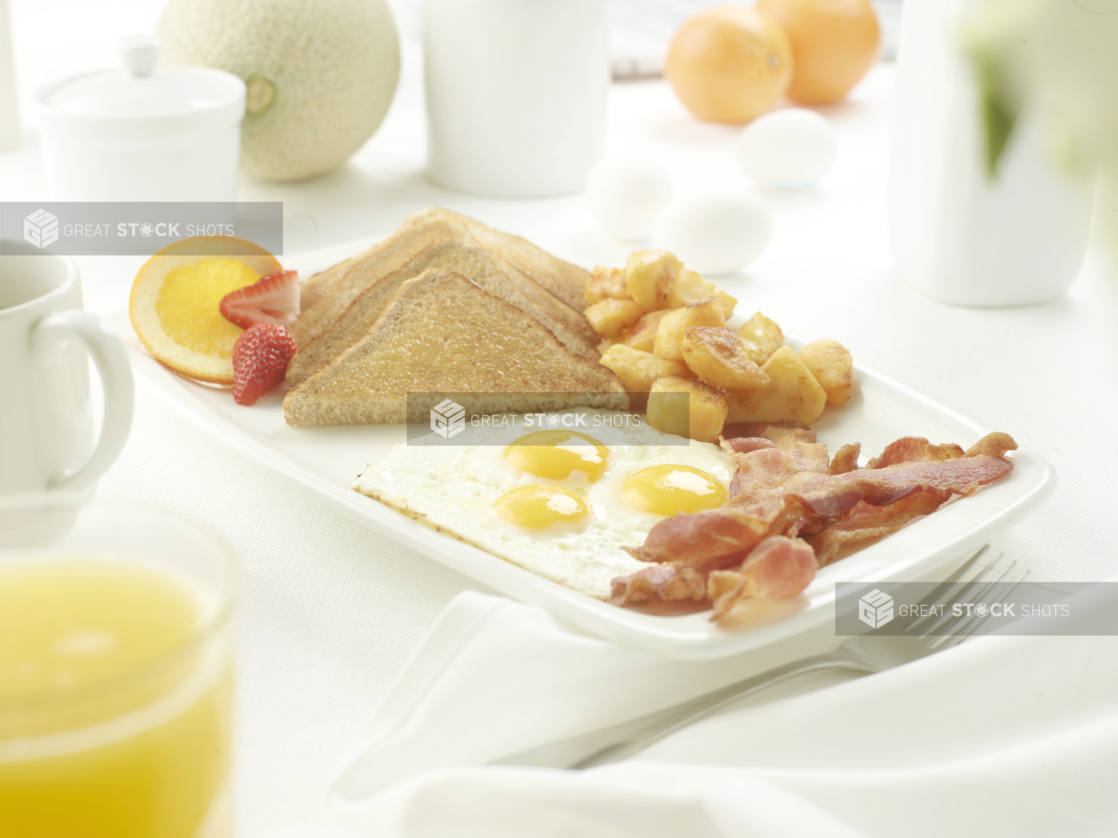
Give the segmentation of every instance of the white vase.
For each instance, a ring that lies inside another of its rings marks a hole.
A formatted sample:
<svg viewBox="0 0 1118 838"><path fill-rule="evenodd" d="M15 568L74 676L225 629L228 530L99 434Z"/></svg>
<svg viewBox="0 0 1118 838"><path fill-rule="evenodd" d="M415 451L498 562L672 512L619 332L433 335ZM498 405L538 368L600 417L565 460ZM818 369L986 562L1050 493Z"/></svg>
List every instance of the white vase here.
<svg viewBox="0 0 1118 838"><path fill-rule="evenodd" d="M959 23L982 0L906 0L902 19L894 108L895 116L888 197L890 238L897 271L904 281L927 296L946 303L971 306L1009 306L1042 303L1061 297L1077 276L1086 250L1093 197L1093 179L1078 178L1059 168L1045 148L1042 119L1026 110L1018 121L993 178L987 172L985 138L975 71L959 47Z"/></svg>

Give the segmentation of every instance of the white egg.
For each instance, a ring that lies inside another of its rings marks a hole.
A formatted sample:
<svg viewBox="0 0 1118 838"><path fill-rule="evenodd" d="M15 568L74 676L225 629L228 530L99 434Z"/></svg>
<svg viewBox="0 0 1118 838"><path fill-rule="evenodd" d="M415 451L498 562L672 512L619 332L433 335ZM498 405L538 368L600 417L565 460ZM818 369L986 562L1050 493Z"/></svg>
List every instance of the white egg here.
<svg viewBox="0 0 1118 838"><path fill-rule="evenodd" d="M626 241L641 240L651 235L657 218L671 197L673 191L670 177L664 167L652 160L619 156L605 156L593 167L586 184L586 199L592 214L598 223L609 236Z"/></svg>
<svg viewBox="0 0 1118 838"><path fill-rule="evenodd" d="M829 120L814 111L803 109L789 109L772 112L757 119L744 129L737 142L736 153L739 165L747 175L759 184L773 189L799 189L812 185L825 175L833 166L838 150L837 133Z"/></svg>
<svg viewBox="0 0 1118 838"><path fill-rule="evenodd" d="M588 424L576 428L608 449L604 470L594 481L574 472L566 479L547 479L512 467L504 457L508 445L540 427L524 427L524 416L499 427L469 427L451 443L398 445L354 482L353 488L513 563L589 595L608 599L613 579L648 567L622 548L642 545L650 529L665 516L635 508L623 497L626 480L640 470L657 465L678 465L700 470L727 490L735 468L733 460L716 445L688 440L653 429L644 422L615 424L613 420L630 415L595 409L561 411L555 415L582 415ZM535 486L553 486L579 497L588 512L571 525L531 530L498 518L493 503L513 489Z"/></svg>
<svg viewBox="0 0 1118 838"><path fill-rule="evenodd" d="M768 245L772 235L773 220L769 206L754 193L725 191L693 195L673 201L665 211L657 231L657 245L675 254L687 267L706 275L721 275L735 272L756 259Z"/></svg>

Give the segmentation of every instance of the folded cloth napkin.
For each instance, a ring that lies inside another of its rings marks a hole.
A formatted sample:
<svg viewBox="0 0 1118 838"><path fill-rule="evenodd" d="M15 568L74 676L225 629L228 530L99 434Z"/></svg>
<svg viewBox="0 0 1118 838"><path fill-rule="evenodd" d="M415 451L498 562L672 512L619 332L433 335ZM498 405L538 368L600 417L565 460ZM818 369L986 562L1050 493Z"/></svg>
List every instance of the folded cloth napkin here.
<svg viewBox="0 0 1118 838"><path fill-rule="evenodd" d="M717 715L661 741L631 761L583 772L492 766L483 763L652 711L749 675L742 661L673 662L580 634L536 608L475 593L463 593L451 603L375 714L370 728L332 785L331 804L340 825L274 835L337 836L580 836L768 836L1118 835L1118 637L985 637L870 678L857 679L776 701L754 700L749 706Z"/></svg>

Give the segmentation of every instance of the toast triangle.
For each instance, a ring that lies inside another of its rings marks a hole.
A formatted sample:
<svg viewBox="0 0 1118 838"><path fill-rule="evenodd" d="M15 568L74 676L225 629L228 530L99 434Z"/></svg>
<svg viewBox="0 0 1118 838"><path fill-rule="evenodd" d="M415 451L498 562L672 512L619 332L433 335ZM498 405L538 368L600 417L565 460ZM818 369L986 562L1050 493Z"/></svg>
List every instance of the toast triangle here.
<svg viewBox="0 0 1118 838"><path fill-rule="evenodd" d="M363 290L332 324L306 344L301 344L287 369L286 379L289 386L293 386L324 367L358 341L377 321L391 302L402 283L432 268L443 268L467 277L487 292L516 306L543 324L568 350L581 357L596 361L601 357L596 348L578 332L568 327L566 322L553 316L551 310L536 301L531 281L514 273L506 275L484 250L457 239L447 239L427 247L399 269L379 279ZM585 323L585 319L564 305L567 310Z"/></svg>
<svg viewBox="0 0 1118 838"><path fill-rule="evenodd" d="M592 344L596 339L579 313L586 305L585 294L588 272L547 253L521 237L495 230L471 218L437 207L431 207L408 216L394 233L356 256L310 277L301 284L302 314L291 327L292 334L299 346L308 343L328 328L365 288L403 265L426 247L446 239L457 239L485 249L504 273L535 283L527 293L568 328L583 335Z"/></svg>
<svg viewBox="0 0 1118 838"><path fill-rule="evenodd" d="M288 392L284 402L285 419L293 425L373 424L428 421L429 409L451 396L471 415L552 411L577 406L627 410L628 394L614 374L597 362L575 355L536 319L456 273L431 268L404 283L380 318L359 342Z"/></svg>

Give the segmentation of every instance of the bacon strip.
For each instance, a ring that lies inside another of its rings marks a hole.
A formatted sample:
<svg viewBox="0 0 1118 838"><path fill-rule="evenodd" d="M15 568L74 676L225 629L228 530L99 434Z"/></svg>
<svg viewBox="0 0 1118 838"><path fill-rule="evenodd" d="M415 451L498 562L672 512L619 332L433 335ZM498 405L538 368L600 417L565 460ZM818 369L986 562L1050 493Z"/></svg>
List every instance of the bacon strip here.
<svg viewBox="0 0 1118 838"><path fill-rule="evenodd" d="M771 423L754 422L750 423L730 423L724 427L721 435L725 439L748 438L764 438L773 442L779 447L785 448L793 442L816 443L816 433L803 423L792 421L785 422Z"/></svg>
<svg viewBox="0 0 1118 838"><path fill-rule="evenodd" d="M873 541L897 531L911 520L937 510L950 497L931 491L919 491L886 506L874 506L861 501L847 513L831 523L819 533L809 539L821 567L831 563Z"/></svg>
<svg viewBox="0 0 1118 838"><path fill-rule="evenodd" d="M796 473L806 472L828 473L830 466L826 446L816 442L814 432L799 423L766 424L762 423L740 423L727 426L722 438L722 447L729 452L738 465L729 487L730 503L734 505L746 505L761 501L777 486Z"/></svg>
<svg viewBox="0 0 1118 838"><path fill-rule="evenodd" d="M673 516L654 525L641 548L625 548L636 557L651 564L634 575L614 579L612 601L621 604L671 600L716 601L715 620L744 597L782 590L795 594L811 580L803 571L804 557L811 554L813 570L872 540L895 532L912 519L933 512L953 495L965 495L1008 474L1014 466L1003 454L1017 447L1010 435L989 434L965 452L956 444L934 445L922 438L906 437L891 444L865 468L856 468L859 446L843 446L831 463L824 446L814 442L814 434L806 428L752 424L734 427L743 435L723 438L723 447L731 451L738 440L752 441L731 452L739 466L731 486L732 503L719 509ZM762 582L785 579L798 580L782 588L776 584L765 587Z"/></svg>
<svg viewBox="0 0 1118 838"><path fill-rule="evenodd" d="M860 499L876 507L892 503L920 490L929 490L946 494L970 495L979 487L1005 476L1014 468L1012 462L998 457L979 456L932 462L909 463L877 469L862 469L838 475L797 474L782 485L783 491L796 497L815 514L827 516L838 515L852 508Z"/></svg>
<svg viewBox="0 0 1118 838"><path fill-rule="evenodd" d="M846 473L858 469L858 460L861 450L861 443L845 444L837 451L831 462L829 472L834 475Z"/></svg>
<svg viewBox="0 0 1118 838"><path fill-rule="evenodd" d="M1018 447L1014 439L1008 434L1001 432L993 432L982 437L978 442L965 452L964 457L975 457L979 456L1002 457L1009 451L1015 451Z"/></svg>
<svg viewBox="0 0 1118 838"><path fill-rule="evenodd" d="M775 443L768 439L761 437L744 437L746 438L721 439L720 446L730 454L747 454L757 450L766 449L774 449L777 447Z"/></svg>
<svg viewBox="0 0 1118 838"><path fill-rule="evenodd" d="M802 592L814 578L817 566L816 556L811 546L803 540L774 535L764 540L753 549L737 571L713 571L708 578L708 596L715 605L711 621L721 618L739 602L748 597L773 598L789 598Z"/></svg>
<svg viewBox="0 0 1118 838"><path fill-rule="evenodd" d="M781 530L803 514L803 508L798 504L777 497L764 503L747 506L730 506L688 514L678 514L657 523L650 531L643 545L638 548L625 548L635 557L643 561L681 566L693 565L713 557L739 554L748 549L773 532Z"/></svg>
<svg viewBox="0 0 1118 838"><path fill-rule="evenodd" d="M611 602L618 605L640 604L650 602L692 601L699 602L708 599L708 576L724 569L740 566L750 551L746 550L724 556L713 557L699 564L691 566L675 566L668 564L652 564L634 574L613 579Z"/></svg>
<svg viewBox="0 0 1118 838"><path fill-rule="evenodd" d="M933 445L926 438L916 437L903 437L888 445L879 457L870 460L866 467L872 469L883 468L894 465L913 462L937 462L964 456L963 448L953 443L941 445Z"/></svg>
<svg viewBox="0 0 1118 838"><path fill-rule="evenodd" d="M643 546L629 552L645 561L684 565L696 563L712 556L732 554L752 546L766 536L781 531L809 512L812 516L833 517L851 510L860 500L875 506L887 505L920 490L932 491L945 498L950 494L970 495L978 486L1002 477L1012 469L1012 462L1003 459L982 456L930 463L908 463L881 469L861 469L839 475L806 472L795 474L783 481L767 499L745 506L734 505L690 514L681 514L657 523L650 531ZM748 456L770 453L766 449ZM780 530L772 528L782 518ZM798 501L793 509L791 501Z"/></svg>
<svg viewBox="0 0 1118 838"><path fill-rule="evenodd" d="M668 565L655 564L643 569L634 574L613 579L611 603L622 606L652 602L686 601L690 600L698 602L706 599L707 585L706 575L691 567L679 568Z"/></svg>

